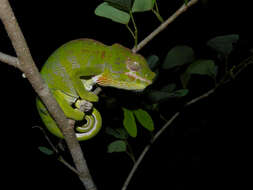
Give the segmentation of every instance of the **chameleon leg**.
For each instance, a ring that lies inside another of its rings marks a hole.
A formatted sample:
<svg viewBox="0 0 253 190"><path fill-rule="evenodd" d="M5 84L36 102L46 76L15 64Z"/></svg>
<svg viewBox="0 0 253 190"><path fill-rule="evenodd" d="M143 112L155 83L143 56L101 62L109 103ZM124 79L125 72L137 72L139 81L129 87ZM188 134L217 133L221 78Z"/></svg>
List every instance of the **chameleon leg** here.
<svg viewBox="0 0 253 190"><path fill-rule="evenodd" d="M77 100L75 103L75 107L82 111L87 112L91 111L93 106L94 105L90 102L86 100Z"/></svg>
<svg viewBox="0 0 253 190"><path fill-rule="evenodd" d="M72 83L74 87L78 94L81 98L82 99L92 102L97 102L98 100L98 96L93 93L86 90L84 86L84 85L79 77L74 76L73 78L72 76Z"/></svg>
<svg viewBox="0 0 253 190"><path fill-rule="evenodd" d="M84 117L84 113L76 109L72 108L70 104L68 102L64 97L64 94L59 90L57 90L53 92L53 94L63 111L67 118L69 118L75 120L82 120Z"/></svg>
<svg viewBox="0 0 253 190"><path fill-rule="evenodd" d="M84 113L78 110L71 107L71 106L65 98L66 94L62 93L60 90L56 90L52 92L57 101L67 117L76 120L81 120L85 119L87 123L81 126L77 126L76 131L76 135L78 140L81 141L87 140L95 136L100 130L102 125L102 121L100 113L94 108L90 107L89 109L92 109L91 114L84 115ZM43 121L50 132L58 137L63 138L64 138L61 132L57 126L55 122L49 113L44 105L40 100L41 99L37 98L36 101L37 108ZM77 103L79 107L83 104Z"/></svg>

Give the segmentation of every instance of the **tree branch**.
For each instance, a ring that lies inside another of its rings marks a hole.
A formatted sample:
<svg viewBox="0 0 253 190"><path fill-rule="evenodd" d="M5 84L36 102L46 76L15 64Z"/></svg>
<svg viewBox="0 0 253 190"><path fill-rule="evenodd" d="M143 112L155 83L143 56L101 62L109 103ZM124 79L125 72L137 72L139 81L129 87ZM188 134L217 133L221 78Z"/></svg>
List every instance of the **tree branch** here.
<svg viewBox="0 0 253 190"><path fill-rule="evenodd" d="M44 135L44 136L48 143L51 147L53 150L53 151L58 157L57 159L68 168L72 171L79 176L80 175L78 171L74 168L60 155L59 156L59 152L57 148L51 141L44 129L45 128L43 128L39 126L35 126L32 128L37 128L41 130Z"/></svg>
<svg viewBox="0 0 253 190"><path fill-rule="evenodd" d="M180 114L181 112L179 111L175 113L162 127L154 136L151 140L149 144L145 147L140 155L137 160L133 167L128 175L127 179L126 179L124 184L121 190L126 190L135 172L143 159L150 148L153 143L154 145L154 143L160 136L173 122ZM213 93L215 93L214 92L216 88L212 89L198 97L193 99L190 101L186 103L184 107L190 106L191 105L207 97Z"/></svg>
<svg viewBox="0 0 253 190"><path fill-rule="evenodd" d="M8 55L4 53L0 52L0 61L4 63L8 64L17 68L21 70L23 69L20 67L20 66L18 58Z"/></svg>
<svg viewBox="0 0 253 190"><path fill-rule="evenodd" d="M28 47L26 43L25 39L19 26L12 10L8 1L9 0L0 0L0 18L2 21L9 37L15 50L20 64L21 70L22 70L36 92L45 104L48 110L51 114L55 120L62 132L65 138L68 147L72 156L74 162L77 169L80 174L79 178L83 183L87 190L95 190L96 188L88 169L87 165L80 146L76 138L74 130L68 125L68 121L63 112L54 98L51 93L47 85L43 81L39 72L33 60ZM8 61L8 64L12 65L18 65L16 64L11 64ZM1 56L8 59L8 56Z"/></svg>
<svg viewBox="0 0 253 190"><path fill-rule="evenodd" d="M180 15L184 12L190 7L198 2L198 0L192 0L186 4L184 3L179 9L157 28L151 33L135 47L132 48L132 52L136 53L155 37L157 35L162 31L170 24ZM125 181L121 190L126 190L135 172L151 146L158 138L172 123L180 114L180 112L176 112L171 118L155 135L151 140L149 144L145 147L135 163L129 174ZM214 92L215 88L206 93L192 100L185 104L185 106L188 106L202 99L207 97Z"/></svg>
<svg viewBox="0 0 253 190"><path fill-rule="evenodd" d="M151 146L160 136L173 122L180 114L182 112L178 111L170 118L154 136L151 140L149 144L145 147L135 163L133 167L127 177L123 186L121 190L126 190L135 172ZM232 80L234 80L245 68L251 64L253 64L253 56L251 55L240 63L235 69L236 71L233 76L230 76L230 78L223 77L225 78L225 80L221 79L221 81L214 88L199 96L187 102L184 106L184 108L189 106L203 99L208 97L215 92L216 89L223 85L224 85Z"/></svg>
<svg viewBox="0 0 253 190"><path fill-rule="evenodd" d="M162 31L171 23L180 15L184 12L190 7L198 2L198 0L192 0L186 4L184 4L172 15L164 22L157 28L151 33L135 47L132 48L132 51L135 53L139 51L142 48L157 35Z"/></svg>

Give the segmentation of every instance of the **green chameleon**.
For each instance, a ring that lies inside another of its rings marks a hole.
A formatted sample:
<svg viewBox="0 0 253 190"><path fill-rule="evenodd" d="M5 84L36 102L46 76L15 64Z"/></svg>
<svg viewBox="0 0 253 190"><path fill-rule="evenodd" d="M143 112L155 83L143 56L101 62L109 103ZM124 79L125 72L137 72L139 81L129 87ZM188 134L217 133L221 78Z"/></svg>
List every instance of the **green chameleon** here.
<svg viewBox="0 0 253 190"><path fill-rule="evenodd" d="M76 126L76 136L79 141L87 140L95 136L101 128L102 124L102 120L100 114L96 109L89 105L91 112L90 114L86 114L78 109L83 102L98 102L98 96L91 91L95 84L129 90L142 90L146 87L151 84L155 75L149 68L144 58L138 54L132 53L130 49L124 47L118 44L114 44L111 46L107 46L97 41L89 39L78 39L69 42L63 45L54 52L48 59L41 70L42 77L50 89L53 95L59 104L67 118L77 121L81 121L85 119L86 123L81 126ZM52 117L50 115L46 108L39 98L37 98L36 103L37 109L42 120L50 132L58 137L63 138L63 136Z"/></svg>

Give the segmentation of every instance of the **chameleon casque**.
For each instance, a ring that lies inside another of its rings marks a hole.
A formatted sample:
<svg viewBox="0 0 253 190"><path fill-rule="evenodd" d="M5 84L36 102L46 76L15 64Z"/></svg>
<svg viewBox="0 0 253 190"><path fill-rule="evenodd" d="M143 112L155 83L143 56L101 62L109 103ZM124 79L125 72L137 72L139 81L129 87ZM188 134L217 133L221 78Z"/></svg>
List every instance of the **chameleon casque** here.
<svg viewBox="0 0 253 190"><path fill-rule="evenodd" d="M41 75L59 104L67 118L79 121L86 120L87 122L81 126L76 126L76 136L79 141L87 140L95 136L101 128L102 124L102 120L99 112L93 107L90 114L86 114L78 109L81 101L98 102L98 96L91 92L93 85L97 84L102 86L106 86L129 90L142 90L146 87L151 84L155 75L149 68L145 59L139 54L132 53L130 49L124 47L119 44L114 44L110 46L105 45L97 41L89 39L78 39L66 43L53 52L41 69ZM37 98L36 103L37 109L42 120L51 133L58 137L63 138L63 136L52 117L50 115L46 108L39 98Z"/></svg>

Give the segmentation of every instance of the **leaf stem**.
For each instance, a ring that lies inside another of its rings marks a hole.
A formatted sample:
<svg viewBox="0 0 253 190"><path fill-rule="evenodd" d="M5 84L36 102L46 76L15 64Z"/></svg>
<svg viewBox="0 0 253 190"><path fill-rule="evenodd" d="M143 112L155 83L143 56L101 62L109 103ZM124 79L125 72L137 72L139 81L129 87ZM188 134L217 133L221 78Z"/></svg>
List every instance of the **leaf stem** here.
<svg viewBox="0 0 253 190"><path fill-rule="evenodd" d="M160 14L157 2L155 0L155 11L153 8L152 11L156 16L161 23L165 22L164 21L164 20Z"/></svg>
<svg viewBox="0 0 253 190"><path fill-rule="evenodd" d="M135 22L134 17L132 13L132 11L129 12L130 16L130 17L134 27L134 36L135 42L134 47L137 47L138 41L138 31L137 26Z"/></svg>
<svg viewBox="0 0 253 190"><path fill-rule="evenodd" d="M133 150L131 146L126 139L125 142L127 145L127 151L126 152L133 162L135 165L136 159L134 155Z"/></svg>
<svg viewBox="0 0 253 190"><path fill-rule="evenodd" d="M130 28L128 24L126 24L126 26L133 38L134 39L135 39L135 35L131 28Z"/></svg>
<svg viewBox="0 0 253 190"><path fill-rule="evenodd" d="M152 11L160 22L163 23L164 21L164 20L159 13L160 12L155 11L157 10L152 9Z"/></svg>
<svg viewBox="0 0 253 190"><path fill-rule="evenodd" d="M188 8L192 6L198 2L198 0L191 0L186 6L185 3L175 12L165 21L151 33L136 46L133 47L132 51L135 53L139 51L142 48L149 42L157 35L162 31L171 23L180 15L187 10L188 10Z"/></svg>

